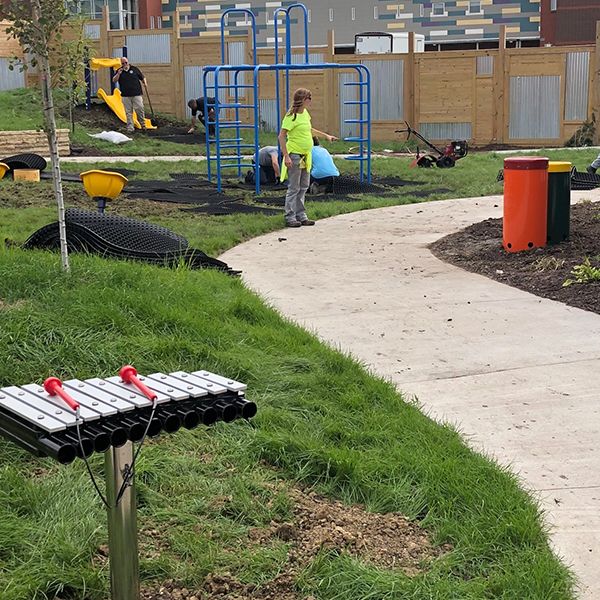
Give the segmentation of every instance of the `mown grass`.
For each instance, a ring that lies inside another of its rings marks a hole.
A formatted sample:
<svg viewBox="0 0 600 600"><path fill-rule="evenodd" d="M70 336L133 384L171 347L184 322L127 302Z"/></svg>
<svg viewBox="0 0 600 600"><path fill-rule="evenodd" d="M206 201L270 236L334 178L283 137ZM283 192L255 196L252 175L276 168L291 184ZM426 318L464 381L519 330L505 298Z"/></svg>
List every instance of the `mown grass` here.
<svg viewBox="0 0 600 600"><path fill-rule="evenodd" d="M321 599L410 598L538 598L543 600L569 598L569 574L550 553L537 506L519 487L514 476L467 448L455 430L432 422L413 405L405 402L389 383L371 376L355 361L327 347L265 306L237 280L218 273L160 269L144 265L74 255L71 276L62 275L55 255L11 249L0 252L0 366L1 384L35 382L49 375L84 378L114 374L123 363L132 363L143 371L207 368L249 383L249 395L261 407L253 427L242 422L161 437L144 449L137 475L143 581L179 580L196 589L209 572L228 571L241 581L258 584L274 576L285 562L285 543L255 548L247 542L248 529L291 515L286 486L296 482L348 502L361 502L373 511L398 511L422 521L436 544L451 543L454 549L416 577L374 568L367 563L324 553L303 573L297 585L301 593ZM7 600L29 599L37 595L100 599L106 597L108 568L96 550L106 541L105 515L80 462L64 468L29 456L7 442L0 442L0 596ZM99 475L102 463L96 456L93 467Z"/></svg>
<svg viewBox="0 0 600 600"><path fill-rule="evenodd" d="M209 572L228 572L241 581L259 585L281 571L288 547L282 540L259 548L248 543L248 529L292 516L287 488L296 483L348 502L362 502L372 511L398 511L420 521L437 544L451 544L453 549L414 578L325 551L299 576L298 595L323 600L435 599L479 600L484 598L558 600L572 598L570 573L551 553L538 508L509 472L467 448L456 430L432 422L385 381L374 377L354 360L327 347L270 309L237 280L218 273L161 268L73 255L71 276L60 273L57 255L0 248L0 386L38 381L51 374L64 377L112 376L123 363L133 363L141 372L210 369L246 382L260 412L252 425L240 422L161 437L143 449L137 475L142 580L147 583L175 579L196 590ZM98 548L106 542L106 517L80 461L66 467L27 455L8 442L0 441L0 599L13 600L54 597L99 600L107 597L108 567ZM449 170L410 170L409 159L375 159L374 174L392 175L424 183L402 187L394 197L365 196L352 202L308 203L309 214L317 218L384 205L423 201L414 193L446 187L426 200L501 193L495 178L504 156L490 153L471 155ZM148 213L147 219L170 227L212 255L248 238L281 227L281 218L242 214L213 218L165 210ZM56 219L48 184L18 184L2 180L0 184L0 235L22 241L39 226ZM166 179L171 172L204 172L203 163L154 163L129 164L143 178ZM575 155L582 169L595 152L587 150ZM66 171L80 172L93 165L63 165ZM102 459L93 457L93 470L101 477ZM574 155L567 150L551 153L554 160ZM349 163L338 161L344 172L353 169Z"/></svg>

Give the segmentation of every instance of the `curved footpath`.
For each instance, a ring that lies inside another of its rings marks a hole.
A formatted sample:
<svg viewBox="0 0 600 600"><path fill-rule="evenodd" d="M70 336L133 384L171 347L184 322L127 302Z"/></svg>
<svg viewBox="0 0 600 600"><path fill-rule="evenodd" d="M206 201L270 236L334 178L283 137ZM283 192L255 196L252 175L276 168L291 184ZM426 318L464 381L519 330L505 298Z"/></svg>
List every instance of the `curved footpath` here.
<svg viewBox="0 0 600 600"><path fill-rule="evenodd" d="M600 598L600 475L598 374L600 370L600 316L544 299L441 262L427 249L428 244L469 224L501 216L502 196L396 206L353 213L319 221L316 226L281 230L252 240L225 253L222 258L235 268L243 270L244 281L284 315L316 333L319 338L354 355L378 375L390 379L407 398L416 395L427 415L457 424L471 446L494 457L520 475L525 487L536 493L546 511L555 550L573 569L580 581L580 598ZM600 200L600 190L573 193L573 199Z"/></svg>

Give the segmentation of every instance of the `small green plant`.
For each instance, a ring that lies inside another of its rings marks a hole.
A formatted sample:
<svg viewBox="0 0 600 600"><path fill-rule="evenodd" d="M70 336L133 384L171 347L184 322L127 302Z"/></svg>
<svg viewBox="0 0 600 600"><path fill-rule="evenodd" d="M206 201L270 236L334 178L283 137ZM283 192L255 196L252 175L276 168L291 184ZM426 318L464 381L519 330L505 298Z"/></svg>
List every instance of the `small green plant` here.
<svg viewBox="0 0 600 600"><path fill-rule="evenodd" d="M574 267L571 273L574 277L574 279L566 279L562 286L565 287L575 283L583 284L584 283L588 283L596 281L600 281L600 268L592 265L589 257L585 257L583 263Z"/></svg>

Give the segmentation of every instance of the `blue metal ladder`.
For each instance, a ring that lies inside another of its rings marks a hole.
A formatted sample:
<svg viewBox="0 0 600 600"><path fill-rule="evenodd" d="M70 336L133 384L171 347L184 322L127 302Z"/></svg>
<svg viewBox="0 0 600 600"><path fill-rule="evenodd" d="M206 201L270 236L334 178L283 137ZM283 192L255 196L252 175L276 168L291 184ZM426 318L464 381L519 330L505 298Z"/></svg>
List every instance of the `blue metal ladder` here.
<svg viewBox="0 0 600 600"><path fill-rule="evenodd" d="M258 99L258 89L256 84L250 85L240 82L239 76L245 69L234 70L206 67L203 73L204 112L206 127L206 154L208 179L212 181L213 163L217 181L218 192L222 190L222 168L237 168L238 177L242 177L242 167L254 168L254 162L248 162L242 153L243 149L256 149L256 143L245 143L241 130L254 130L254 138L258 140L258 123L250 124L241 121L240 110L245 109L255 110ZM225 37L226 22L228 15L235 13L248 15L251 21L253 65L257 65L256 32L256 22L254 13L248 9L233 8L224 11L221 17L221 65L227 64ZM234 111L233 119L223 118L221 110ZM245 100L245 90L252 90L252 104ZM228 83L221 83L219 79L222 72L229 76ZM235 130L234 138L223 136L224 130ZM234 148L236 154L223 154L222 150L228 150ZM225 92L229 98L227 101L221 101L221 92ZM215 113L212 120L209 116L209 111L212 107ZM213 73L213 83L208 82L209 73ZM211 126L214 126L214 137L210 135ZM214 102L207 102L209 97L215 98ZM214 144L214 153L211 151Z"/></svg>
<svg viewBox="0 0 600 600"><path fill-rule="evenodd" d="M254 169L256 194L260 194L260 166L257 161L246 162L241 150L252 148L257 158L259 149L259 76L261 71L274 71L276 79L276 99L277 123L281 123L279 78L277 73L284 71L286 76L286 105L289 105L289 71L329 69L354 69L358 75L358 81L344 83L348 86L358 86L359 100L344 101L344 104L352 104L359 107L357 119L345 119L344 123L359 125L359 135L347 137L344 141L359 142L359 154L344 158L360 162L360 180L371 180L370 72L365 65L328 63L310 64L308 40L308 11L302 3L294 3L285 8L278 8L274 11L275 65L257 65L255 16L250 9L228 9L221 15L221 66L205 66L203 72L204 111L206 127L206 151L208 180L212 181L214 163L218 192L222 189L221 171L225 168L236 168L240 178L243 166ZM225 38L226 16L232 13L240 13L249 15L252 27L253 65L226 65ZM290 11L298 7L304 14L304 63L292 64ZM280 12L285 14L286 36L285 63L279 63L278 20ZM245 124L240 117L240 110L245 108L254 110L254 124ZM254 131L254 144L244 143L241 133L245 129ZM221 109L231 109L236 112L233 120L223 120ZM243 72L254 76L252 84L239 83L239 77ZM242 90L252 90L252 103L240 101ZM235 129L235 138L222 137L222 130ZM221 92L226 92L234 101L221 102ZM236 148L236 155L222 154L222 149ZM222 74L229 77L228 83L220 83ZM216 112L212 121L208 115L211 108ZM214 137L210 136L210 125L215 127ZM213 73L213 83L208 83L208 75ZM208 96L215 98L214 102L208 102ZM214 154L211 152L214 144Z"/></svg>

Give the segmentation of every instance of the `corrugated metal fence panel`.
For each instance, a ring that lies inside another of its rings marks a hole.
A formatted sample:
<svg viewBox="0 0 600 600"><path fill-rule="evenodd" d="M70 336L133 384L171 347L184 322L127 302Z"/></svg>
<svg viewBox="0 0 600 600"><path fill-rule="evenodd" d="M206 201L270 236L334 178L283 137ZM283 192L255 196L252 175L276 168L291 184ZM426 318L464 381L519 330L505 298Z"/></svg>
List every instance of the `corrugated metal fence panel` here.
<svg viewBox="0 0 600 600"><path fill-rule="evenodd" d="M184 66L184 84L186 103L186 113L189 118L191 115L191 111L187 105L187 101L191 99L195 99L203 96L203 77L202 73L203 67L197 66ZM220 101L225 103L227 96L226 90L221 89L220 92ZM214 73L209 73L207 80L210 86L214 81ZM222 74L219 79L221 83L226 82Z"/></svg>
<svg viewBox="0 0 600 600"><path fill-rule="evenodd" d="M98 84L98 71L91 71L90 74L90 85L91 95L95 97L96 96L99 85Z"/></svg>
<svg viewBox="0 0 600 600"><path fill-rule="evenodd" d="M479 56L476 60L476 75L492 75L494 67L494 56Z"/></svg>
<svg viewBox="0 0 600 600"><path fill-rule="evenodd" d="M243 65L248 63L246 52L246 42L228 42L228 63L231 65ZM247 81L246 73L243 72L238 74L237 81L238 85L245 85L246 79ZM231 85L235 84L235 73L230 73L230 83ZM246 90L240 89L239 98L246 98ZM234 91L232 88L231 92L232 96Z"/></svg>
<svg viewBox="0 0 600 600"><path fill-rule="evenodd" d="M339 88L340 116L340 138L351 137L357 137L359 130L358 124L343 122L348 119L357 119L359 114L357 105L345 105L343 101L354 101L358 99L358 86L347 86L343 84L353 82L359 81L356 72L348 73L340 72L338 76Z"/></svg>
<svg viewBox="0 0 600 600"><path fill-rule="evenodd" d="M25 88L25 73L20 70L21 63L13 62L13 70L9 68L12 61L8 58L0 58L0 91L4 91L21 88Z"/></svg>
<svg viewBox="0 0 600 600"><path fill-rule="evenodd" d="M171 64L171 51L170 34L145 34L145 35L126 36L126 42L128 53L128 58L133 65L146 64Z"/></svg>
<svg viewBox="0 0 600 600"><path fill-rule="evenodd" d="M509 139L558 139L560 134L560 76L555 76L510 77L510 86Z"/></svg>
<svg viewBox="0 0 600 600"><path fill-rule="evenodd" d="M320 64L324 62L324 53L309 53L309 64ZM292 54L292 64L305 64L305 57L304 53L300 54Z"/></svg>
<svg viewBox="0 0 600 600"><path fill-rule="evenodd" d="M279 129L279 124L277 120L277 104L275 99L259 99L260 126L263 131L272 132L277 132Z"/></svg>
<svg viewBox="0 0 600 600"><path fill-rule="evenodd" d="M450 123L419 123L419 132L426 138L430 140L445 140L449 141L454 140L470 140L472 136L472 126L470 122Z"/></svg>
<svg viewBox="0 0 600 600"><path fill-rule="evenodd" d="M87 38L95 40L100 39L101 29L99 24L84 24L84 34Z"/></svg>
<svg viewBox="0 0 600 600"><path fill-rule="evenodd" d="M403 70L404 60L391 61L373 60L365 60L361 63L370 70L371 78L371 120L400 120L404 119L403 98Z"/></svg>
<svg viewBox="0 0 600 600"><path fill-rule="evenodd" d="M590 52L573 52L566 55L566 79L565 120L570 121L578 121L586 120L588 116L589 71Z"/></svg>

